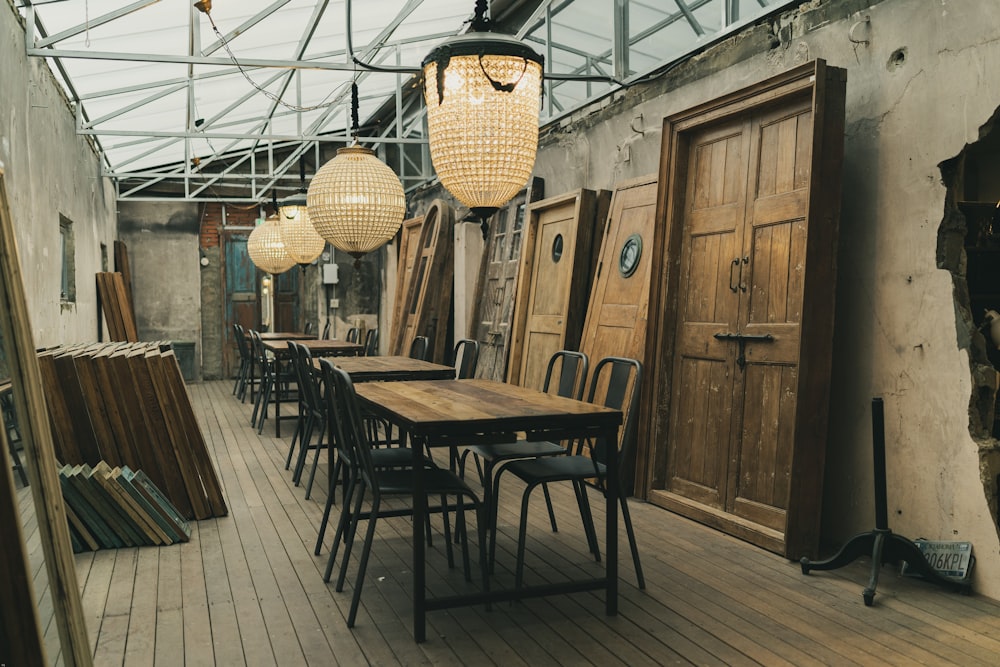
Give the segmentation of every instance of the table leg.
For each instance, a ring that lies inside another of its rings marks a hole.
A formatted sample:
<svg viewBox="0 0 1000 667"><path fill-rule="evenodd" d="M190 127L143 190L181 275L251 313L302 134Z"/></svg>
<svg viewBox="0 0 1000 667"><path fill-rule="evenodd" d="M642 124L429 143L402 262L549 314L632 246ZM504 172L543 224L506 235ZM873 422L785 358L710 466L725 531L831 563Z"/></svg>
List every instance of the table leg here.
<svg viewBox="0 0 1000 667"><path fill-rule="evenodd" d="M606 510L606 614L610 616L617 615L618 609L618 495L620 491L619 484L618 455L607 456L606 469L607 473ZM617 427L606 435L608 446L606 451L618 453L617 435Z"/></svg>
<svg viewBox="0 0 1000 667"><path fill-rule="evenodd" d="M274 371L275 375L274 379L275 391L274 420L275 424L275 437L280 438L280 428L281 384L280 379L282 376L282 369L281 360L276 357L274 363Z"/></svg>
<svg viewBox="0 0 1000 667"><path fill-rule="evenodd" d="M413 631L415 641L422 642L426 640L426 596L425 551L424 532L427 513L427 498L425 490L423 455L425 439L409 437L412 454L412 460L414 488L412 525L413 555L412 569L413 573ZM405 441L405 434L401 431L401 440Z"/></svg>

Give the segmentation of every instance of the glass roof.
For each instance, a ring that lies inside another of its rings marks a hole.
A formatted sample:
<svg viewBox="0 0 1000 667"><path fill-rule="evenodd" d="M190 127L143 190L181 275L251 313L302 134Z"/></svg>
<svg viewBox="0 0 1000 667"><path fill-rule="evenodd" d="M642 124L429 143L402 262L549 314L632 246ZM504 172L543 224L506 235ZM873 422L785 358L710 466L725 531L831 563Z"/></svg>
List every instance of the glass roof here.
<svg viewBox="0 0 1000 667"><path fill-rule="evenodd" d="M46 57L77 108L78 133L92 135L103 154L106 174L117 180L120 198L152 198L150 185L174 183L176 197L219 197L197 183L240 181L242 189L233 199L257 200L282 179L301 157L325 142L344 143L350 124L350 83L358 78L360 119L383 119L365 142L395 151L394 165L408 188L432 178L428 160L403 145L424 143L423 104L413 89L411 72L370 72L353 64L348 49L368 65L415 69L435 44L466 29L474 7L473 0L216 0L208 14L181 0L17 0L20 11L31 24L26 41L29 55ZM628 81L648 73L793 0L493 0L492 17L545 56L547 83L542 122L562 115Z"/></svg>

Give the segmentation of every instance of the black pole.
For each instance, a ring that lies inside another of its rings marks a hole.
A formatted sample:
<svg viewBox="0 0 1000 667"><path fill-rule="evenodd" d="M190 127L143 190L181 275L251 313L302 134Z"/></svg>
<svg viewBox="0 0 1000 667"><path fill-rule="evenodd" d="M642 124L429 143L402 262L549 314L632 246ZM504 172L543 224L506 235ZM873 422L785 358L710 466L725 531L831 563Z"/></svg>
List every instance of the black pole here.
<svg viewBox="0 0 1000 667"><path fill-rule="evenodd" d="M874 464L874 489L875 511L875 530L888 530L886 466L883 398L877 397L872 399L873 456Z"/></svg>

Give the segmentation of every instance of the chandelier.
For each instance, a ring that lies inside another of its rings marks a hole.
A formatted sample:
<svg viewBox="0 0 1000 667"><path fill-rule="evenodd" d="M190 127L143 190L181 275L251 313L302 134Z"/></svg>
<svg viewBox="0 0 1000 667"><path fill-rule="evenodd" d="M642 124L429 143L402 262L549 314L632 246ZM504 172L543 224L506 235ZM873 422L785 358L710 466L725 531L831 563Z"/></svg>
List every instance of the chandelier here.
<svg viewBox="0 0 1000 667"><path fill-rule="evenodd" d="M247 251L253 263L264 272L271 274L280 274L292 267L296 262L289 254L282 239L278 216L273 214L265 220L252 231L247 240Z"/></svg>
<svg viewBox="0 0 1000 667"><path fill-rule="evenodd" d="M301 195L295 195L283 199L278 209L279 227L285 249L291 258L304 269L321 255L326 246L326 241L317 231L311 221L308 213L306 196Z"/></svg>
<svg viewBox="0 0 1000 667"><path fill-rule="evenodd" d="M487 219L525 186L533 169L537 148L543 57L512 36L488 32L493 22L485 17L486 1L478 0L469 32L449 39L432 50L423 61L424 93L427 112L431 160L443 186L481 220L485 231Z"/></svg>
<svg viewBox="0 0 1000 667"><path fill-rule="evenodd" d="M311 181L307 195L308 216L319 235L337 248L349 253L357 260L366 253L382 246L395 236L402 223L406 208L404 191L397 175L369 149L357 145L358 117L357 85L352 83L352 116L355 141L353 145L338 149L336 156L320 168Z"/></svg>

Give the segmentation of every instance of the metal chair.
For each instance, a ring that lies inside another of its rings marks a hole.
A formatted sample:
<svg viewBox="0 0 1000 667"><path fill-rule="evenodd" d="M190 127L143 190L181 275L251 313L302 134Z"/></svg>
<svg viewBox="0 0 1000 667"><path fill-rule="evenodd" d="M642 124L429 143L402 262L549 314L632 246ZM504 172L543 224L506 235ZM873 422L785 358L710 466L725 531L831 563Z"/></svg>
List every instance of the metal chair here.
<svg viewBox="0 0 1000 667"><path fill-rule="evenodd" d="M239 323L233 323L233 329L240 360L240 364L234 386L233 393L241 402L245 401L247 388L250 387L251 400L254 400L255 392L254 387L260 382L254 372L254 360L246 331Z"/></svg>
<svg viewBox="0 0 1000 667"><path fill-rule="evenodd" d="M324 438L326 430L327 411L317 374L313 372L312 354L308 348L294 341L287 341L293 356L291 362L295 372L299 393L300 416L297 430L299 453L293 473L293 482L298 486L305 468L308 451L314 450L315 454L306 488L305 498L309 500L321 450L327 447ZM294 436L286 460L286 470L289 466L295 446ZM318 432L318 439L314 445L312 439Z"/></svg>
<svg viewBox="0 0 1000 667"><path fill-rule="evenodd" d="M357 343L359 338L360 330L356 327L350 327L344 339L348 342Z"/></svg>
<svg viewBox="0 0 1000 667"><path fill-rule="evenodd" d="M276 359L269 357L263 346L259 333L255 331L250 331L251 346L257 365L261 370L260 384L251 419L251 425L258 427L258 434L262 433L264 423L268 415L268 405L277 403L277 399L280 393L282 402L297 400L297 395L293 391L291 384L295 382L294 371L286 368ZM275 414L275 420L281 419L283 415Z"/></svg>
<svg viewBox="0 0 1000 667"><path fill-rule="evenodd" d="M474 378L475 376L479 354L479 345L478 341L471 339L461 339L455 346L453 357L453 364L456 369L456 379Z"/></svg>
<svg viewBox="0 0 1000 667"><path fill-rule="evenodd" d="M522 585L529 500L532 490L540 484L566 481L573 484L590 548L597 561L601 559L587 493L588 486L594 486L606 494L606 461L608 456L617 456L619 467L618 501L621 508L640 590L646 588L623 484L626 475L623 462L629 460L636 441L642 366L638 360L616 357L605 357L595 367L587 399L595 404L599 387L608 388L601 403L605 406L623 410L626 415L617 451L609 452L606 441L585 439L567 445L568 455L512 461L497 471L491 526L495 526L501 476L508 472L525 482L527 486L522 497L515 575L515 589Z"/></svg>
<svg viewBox="0 0 1000 667"><path fill-rule="evenodd" d="M496 491L497 472L507 463L516 460L565 455L567 451L564 445L556 442L520 440L510 443L471 445L462 452L459 464L459 469L463 478L467 456L472 453L484 488L484 498L491 503ZM558 379L554 387L556 395L581 400L586 386L589 362L587 355L579 351L560 350L551 357L548 363L542 390L547 393L553 388L554 374L558 366ZM542 487L551 526L554 533L558 530L551 499L547 485L543 483ZM496 525L491 522L490 529L491 545L490 558L491 568L495 555Z"/></svg>
<svg viewBox="0 0 1000 667"><path fill-rule="evenodd" d="M426 361L428 361L429 347L429 341L427 337L423 336L416 336L411 343L409 351L409 357Z"/></svg>
<svg viewBox="0 0 1000 667"><path fill-rule="evenodd" d="M324 576L324 582L329 580L340 543L344 543L344 552L335 590L342 591L359 521L365 518L368 522L346 626L354 627L374 535L377 519L410 512L381 509L384 496L413 497L412 472L407 470L389 470L377 467L372 456L373 450L366 437L362 418L353 385L347 373L326 363L323 370L328 392L332 391L338 453L345 459L349 471L350 489L344 503L333 546ZM459 504L469 500L476 509L483 591L488 591L489 584L486 564L485 537L485 508L470 488L452 472L438 468L427 468L424 472L427 498L438 496L442 498L441 510L444 517L445 540L450 555L450 532L446 496L455 495ZM463 537L463 561L467 581L471 580L466 530L461 530ZM368 511L362 512L363 500L370 491L371 505ZM353 508L348 508L353 499Z"/></svg>
<svg viewBox="0 0 1000 667"><path fill-rule="evenodd" d="M367 330L364 348L364 356L378 356L378 345L379 341L377 328Z"/></svg>
<svg viewBox="0 0 1000 667"><path fill-rule="evenodd" d="M307 321L304 326L303 333L308 334L306 335L311 334L313 330L314 324L312 321Z"/></svg>
<svg viewBox="0 0 1000 667"><path fill-rule="evenodd" d="M323 328L321 338L325 340L328 340L330 336L331 326L332 324L330 319L327 319L325 324Z"/></svg>

